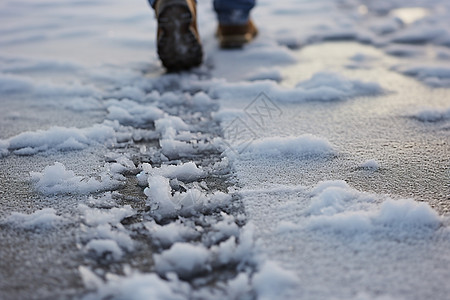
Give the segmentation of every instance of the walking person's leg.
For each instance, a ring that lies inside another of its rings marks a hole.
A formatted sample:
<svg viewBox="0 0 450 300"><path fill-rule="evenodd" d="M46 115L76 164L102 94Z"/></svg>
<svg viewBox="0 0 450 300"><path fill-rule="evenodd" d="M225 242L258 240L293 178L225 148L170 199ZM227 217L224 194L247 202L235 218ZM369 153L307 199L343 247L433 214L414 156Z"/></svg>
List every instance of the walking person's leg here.
<svg viewBox="0 0 450 300"><path fill-rule="evenodd" d="M217 33L221 47L228 48L240 47L254 39L257 34L257 30L250 17L250 11L255 6L256 0L214 0L214 8L217 14L219 25Z"/></svg>
<svg viewBox="0 0 450 300"><path fill-rule="evenodd" d="M158 23L157 38L157 51L163 65L170 71L174 71L192 68L201 65L203 54L202 47L197 27L197 13L195 0L148 0L150 4L154 9ZM228 48L240 47L254 39L257 34L257 30L250 17L250 11L255 5L256 0L214 0L214 8L217 14L219 25L217 30L217 34L221 47Z"/></svg>

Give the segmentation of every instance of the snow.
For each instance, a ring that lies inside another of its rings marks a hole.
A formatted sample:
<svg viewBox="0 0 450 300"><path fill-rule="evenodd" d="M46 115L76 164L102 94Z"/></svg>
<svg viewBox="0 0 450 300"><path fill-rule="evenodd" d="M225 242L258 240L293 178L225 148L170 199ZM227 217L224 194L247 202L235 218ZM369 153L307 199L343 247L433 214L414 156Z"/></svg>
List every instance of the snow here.
<svg viewBox="0 0 450 300"><path fill-rule="evenodd" d="M32 132L24 132L5 140L0 140L5 145L7 145L7 149L17 155L32 155L40 152L44 152L53 150L58 151L67 151L84 149L91 145L96 145L109 142L114 142L116 137L115 131L113 127L103 124L97 124L93 126L81 129L79 128L52 127L47 130L39 130Z"/></svg>
<svg viewBox="0 0 450 300"><path fill-rule="evenodd" d="M24 76L5 73L0 73L0 92L7 94L18 94L31 93L37 97L41 98L50 97L62 97L76 96L80 97L89 96L94 96L98 93L95 88L78 83L66 84L56 84L58 83L44 81L40 82L34 82L31 78Z"/></svg>
<svg viewBox="0 0 450 300"><path fill-rule="evenodd" d="M147 201L155 218L160 219L168 217L172 217L178 215L191 215L200 212L204 212L211 211L217 208L225 206L230 203L231 196L219 191L211 193L202 190L201 187L196 187L189 189L185 192L178 192L172 193L169 179L160 175L157 175L148 177L148 187L143 191L147 197Z"/></svg>
<svg viewBox="0 0 450 300"><path fill-rule="evenodd" d="M359 290L359 287L352 288L352 284L344 288L337 277L342 276L341 267L335 266L348 266L345 277L356 281L358 286L368 284L384 284L386 289L383 295L398 294L396 283L386 284L384 275L372 275L357 279L360 267L372 274L386 268L400 268L398 272L389 269L400 277L404 268L423 268L423 261L419 259L423 254L426 248L431 247L437 251L443 251L448 244L448 235L442 229L446 221L426 203L408 199L389 199L384 196L357 191L344 181L326 181L304 189L285 187L285 193L272 193L273 189L244 191L244 197L247 201L247 210L258 228L267 222L267 213L271 211L272 215L271 221L276 225L274 229L262 228L256 232L271 255L271 259L283 261L283 267L291 271L293 278L299 278L291 293L307 298L316 298L328 297L329 293L322 293L324 285L333 290L342 298L348 292ZM408 280L418 283L422 281L421 277L408 276ZM430 242L435 239L445 239L440 242ZM403 254L405 250L409 253L407 259ZM297 261L296 265L291 267L292 261ZM283 283L289 283L288 277ZM324 273L331 275L322 277Z"/></svg>
<svg viewBox="0 0 450 300"><path fill-rule="evenodd" d="M210 253L203 245L194 245L187 243L175 243L170 249L165 251L161 254L154 257L156 270L161 274L165 274L169 272L176 272L179 277L188 277L195 273L207 271L209 267Z"/></svg>
<svg viewBox="0 0 450 300"><path fill-rule="evenodd" d="M272 81L259 81L252 83L245 82L243 83L227 83L218 85L210 90L210 94L214 97L218 97L226 101L233 101L253 98L262 92L281 103L295 103L307 101L325 101L323 102L344 100L357 97L380 95L386 91L376 82L369 82L345 78L341 75L329 72L320 72L313 75L310 79L300 82L293 88L285 88Z"/></svg>
<svg viewBox="0 0 450 300"><path fill-rule="evenodd" d="M23 78L19 76L15 75L5 74L0 73L0 92L3 94L7 94L23 92L29 91L32 89L33 85L33 81L29 79Z"/></svg>
<svg viewBox="0 0 450 300"><path fill-rule="evenodd" d="M303 135L298 137L276 137L264 138L253 141L249 146L242 150L248 155L264 157L271 156L285 157L288 156L300 157L319 156L324 156L336 153L335 152L333 145L324 139L313 135Z"/></svg>
<svg viewBox="0 0 450 300"><path fill-rule="evenodd" d="M279 70L275 69L271 69L263 68L249 75L247 79L250 81L265 80L272 80L277 82L281 82L283 78L282 74Z"/></svg>
<svg viewBox="0 0 450 300"><path fill-rule="evenodd" d="M312 216L307 225L310 229L346 235L355 238L357 234L363 234L373 232L379 232L387 230L390 235L395 235L400 237L411 236L417 237L423 232L428 232L428 229L437 229L442 223L442 221L435 211L431 209L428 204L420 203L410 199L403 199L401 200L386 200L380 207L378 211L356 210L334 213L324 209L327 212L317 216Z"/></svg>
<svg viewBox="0 0 450 300"><path fill-rule="evenodd" d="M62 194L73 193L86 194L114 189L118 187L122 184L119 180L114 179L109 175L105 173L100 175L101 176L100 180L93 178L88 178L76 175L73 171L69 170L60 162L55 162L55 164L44 168L43 172L30 172L31 179L38 191L44 194Z"/></svg>
<svg viewBox="0 0 450 300"><path fill-rule="evenodd" d="M153 273L143 274L138 273L130 274L126 277L116 277L112 276L109 279L108 284L98 286L97 282L100 280L93 273L83 272L83 279L88 284L92 284L98 288L97 293L89 295L84 298L86 300L102 298L123 299L139 300L152 299L168 299L179 300L186 299L189 289L181 282L176 279L172 281L167 281L162 279L157 275Z"/></svg>
<svg viewBox="0 0 450 300"><path fill-rule="evenodd" d="M126 99L120 101L113 99L105 101L108 112L107 118L110 120L117 120L121 124L125 125L142 126L148 125L148 123L153 122L163 117L164 115L163 111L156 107L147 105L141 105L133 101Z"/></svg>
<svg viewBox="0 0 450 300"><path fill-rule="evenodd" d="M259 272L254 276L253 281L257 294L258 298L263 300L267 299L272 299L282 297L286 297L286 295L293 286L297 286L299 284L296 276L293 272L287 271L281 268L276 264L269 261L264 264Z"/></svg>
<svg viewBox="0 0 450 300"><path fill-rule="evenodd" d="M8 217L3 221L7 224L13 225L19 228L30 229L50 229L55 227L63 222L64 218L61 216L57 215L55 209L51 208L43 208L45 209L38 210L31 214L27 214L16 212L14 212Z"/></svg>
<svg viewBox="0 0 450 300"><path fill-rule="evenodd" d="M110 254L112 257L112 259L117 260L121 258L123 254L123 252L121 249L114 240L110 240L102 239L104 240L99 240L95 239L97 240L91 240L86 246L86 251L91 251L95 252L96 255L101 257Z"/></svg>
<svg viewBox="0 0 450 300"><path fill-rule="evenodd" d="M197 180L201 178L205 177L206 173L202 168L197 166L194 162L189 162L185 163L182 163L178 165L162 165L158 168L153 168L149 163L144 163L142 166L143 171L137 175L139 181L143 182L147 181L149 176L153 176L158 175L171 179L177 179L183 181L190 181Z"/></svg>
<svg viewBox="0 0 450 300"><path fill-rule="evenodd" d="M100 209L90 208L86 205L80 204L79 207L80 212L84 214L84 220L87 224L91 226L95 226L107 224L117 225L121 220L134 214L134 211L131 206L127 205L119 208L114 207L109 210L104 210Z"/></svg>
<svg viewBox="0 0 450 300"><path fill-rule="evenodd" d="M11 64L11 62L6 65L1 67L1 71L7 73L18 74L23 73L28 74L36 72L39 73L43 72L47 72L70 73L80 71L84 66L80 64L68 61L45 60L27 59L20 59Z"/></svg>
<svg viewBox="0 0 450 300"><path fill-rule="evenodd" d="M0 30L0 112L1 214L2 243L0 261L4 260L0 298L169 299L444 299L448 294L450 232L447 179L450 66L450 5L444 0L382 1L343 0L335 1L260 0L252 15L260 31L257 40L241 49L225 51L218 49L211 1L198 1L199 26L205 53L205 64L189 72L165 74L156 56L155 37L156 23L146 1L72 1L62 4L54 0L25 2L3 1L0 15L6 23ZM248 135L243 134L234 125L244 125Z"/></svg>
<svg viewBox="0 0 450 300"><path fill-rule="evenodd" d="M134 243L130 236L119 224L119 222L110 222L107 224L101 224L97 226L93 226L88 230L87 235L89 240L88 244L93 240L98 240L96 239L114 241L115 244L131 252L134 248ZM114 224L113 228L109 223L110 223ZM109 213L115 213L113 211ZM117 215L120 214L116 212Z"/></svg>
<svg viewBox="0 0 450 300"><path fill-rule="evenodd" d="M395 56L404 57L410 57L419 56L423 55L425 51L422 47L410 45L390 45L384 48L384 49L387 54Z"/></svg>
<svg viewBox="0 0 450 300"><path fill-rule="evenodd" d="M408 67L403 66L399 66L394 69L406 75L415 77L419 80L430 86L435 87L446 87L450 86L450 67L444 66L413 66L415 67L407 66Z"/></svg>
<svg viewBox="0 0 450 300"><path fill-rule="evenodd" d="M297 84L297 88L302 88L308 94L308 98L316 99L324 101L341 100L349 98L364 96L377 95L383 93L383 90L378 83L370 82L366 82L358 80L350 80L334 73L323 73L317 73L309 80Z"/></svg>
<svg viewBox="0 0 450 300"><path fill-rule="evenodd" d="M450 107L446 109L425 108L413 114L413 118L423 122L436 122L448 120L450 119Z"/></svg>
<svg viewBox="0 0 450 300"><path fill-rule="evenodd" d="M178 242L184 242L190 239L194 238L198 236L198 232L191 228L182 224L178 221L163 226L159 225L154 222L149 222L145 224L146 229L150 232L152 236L160 245L164 247L168 247Z"/></svg>
<svg viewBox="0 0 450 300"><path fill-rule="evenodd" d="M176 116L168 116L160 119L155 122L155 127L156 131L161 133L163 138L173 137L173 135L177 132L184 131L188 131L190 128L180 117Z"/></svg>
<svg viewBox="0 0 450 300"><path fill-rule="evenodd" d="M380 167L380 165L378 161L374 159L370 159L360 164L360 166L359 167L363 169L374 171L378 170Z"/></svg>

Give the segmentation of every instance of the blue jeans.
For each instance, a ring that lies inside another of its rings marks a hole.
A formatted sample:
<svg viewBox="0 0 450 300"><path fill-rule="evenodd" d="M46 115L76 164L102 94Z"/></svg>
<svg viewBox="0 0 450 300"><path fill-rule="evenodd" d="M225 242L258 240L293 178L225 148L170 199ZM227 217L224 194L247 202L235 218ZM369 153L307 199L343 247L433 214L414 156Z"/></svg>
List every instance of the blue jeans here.
<svg viewBox="0 0 450 300"><path fill-rule="evenodd" d="M213 4L218 18L219 23L225 25L234 25L245 24L249 19L250 10L255 6L256 0L214 0ZM152 8L156 0L148 0Z"/></svg>

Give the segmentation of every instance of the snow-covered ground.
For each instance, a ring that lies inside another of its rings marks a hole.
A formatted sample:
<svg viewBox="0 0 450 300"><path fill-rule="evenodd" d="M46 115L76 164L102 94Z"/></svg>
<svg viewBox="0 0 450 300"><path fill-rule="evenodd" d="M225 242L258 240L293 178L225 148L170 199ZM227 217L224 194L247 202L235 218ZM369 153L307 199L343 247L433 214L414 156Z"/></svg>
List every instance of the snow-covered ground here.
<svg viewBox="0 0 450 300"><path fill-rule="evenodd" d="M261 32L256 41L241 50L219 50L214 37L216 22L210 1L199 1L199 27L206 54L203 67L180 74L166 74L157 59L155 48L156 25L146 0L38 1L25 0L0 2L0 299L8 299L392 299L445 299L449 296L450 254L450 5L446 0L382 1L348 0L307 0L259 1L252 15Z"/></svg>

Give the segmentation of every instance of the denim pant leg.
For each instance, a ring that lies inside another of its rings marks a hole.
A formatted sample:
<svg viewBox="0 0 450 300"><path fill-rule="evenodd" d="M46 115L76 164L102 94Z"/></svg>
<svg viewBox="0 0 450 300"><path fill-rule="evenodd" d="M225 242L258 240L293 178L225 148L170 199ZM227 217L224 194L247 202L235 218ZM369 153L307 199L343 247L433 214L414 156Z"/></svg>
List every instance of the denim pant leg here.
<svg viewBox="0 0 450 300"><path fill-rule="evenodd" d="M247 22L249 18L249 14L251 9L255 6L256 0L214 0L213 4L218 17L219 23L227 25L233 24L243 24ZM149 4L153 7L156 0L148 0Z"/></svg>
<svg viewBox="0 0 450 300"><path fill-rule="evenodd" d="M217 14L219 23L226 25L234 25L245 24L249 19L249 14L251 9L255 6L256 0L213 0L214 8Z"/></svg>

